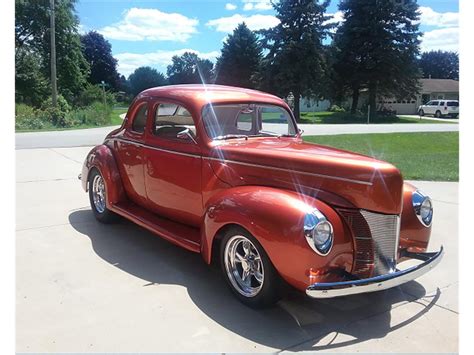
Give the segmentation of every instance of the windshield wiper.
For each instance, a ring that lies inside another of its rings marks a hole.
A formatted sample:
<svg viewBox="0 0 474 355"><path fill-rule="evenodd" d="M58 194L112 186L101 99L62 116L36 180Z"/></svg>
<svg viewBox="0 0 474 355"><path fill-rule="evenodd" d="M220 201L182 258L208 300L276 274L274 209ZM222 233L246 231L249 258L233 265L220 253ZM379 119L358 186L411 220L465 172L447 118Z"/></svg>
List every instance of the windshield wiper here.
<svg viewBox="0 0 474 355"><path fill-rule="evenodd" d="M243 134L225 134L227 135L223 135L215 137L214 140L221 140L234 139L243 138L248 139L248 136Z"/></svg>
<svg viewBox="0 0 474 355"><path fill-rule="evenodd" d="M268 135L280 138L281 137L293 137L296 135L286 134L279 134L274 132L268 131L261 130L263 131L259 131L259 133Z"/></svg>

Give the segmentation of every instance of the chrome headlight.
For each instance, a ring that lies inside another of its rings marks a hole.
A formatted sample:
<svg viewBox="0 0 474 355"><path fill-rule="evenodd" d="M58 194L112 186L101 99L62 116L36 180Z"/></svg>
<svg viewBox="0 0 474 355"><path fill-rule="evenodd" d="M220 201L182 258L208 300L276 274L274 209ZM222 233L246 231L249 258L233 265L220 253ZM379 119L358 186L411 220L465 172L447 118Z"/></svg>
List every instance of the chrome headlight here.
<svg viewBox="0 0 474 355"><path fill-rule="evenodd" d="M310 246L314 251L320 255L327 255L330 251L333 245L333 228L330 222L326 218L320 211L315 209L310 213L306 213L304 221L304 234L307 241Z"/></svg>
<svg viewBox="0 0 474 355"><path fill-rule="evenodd" d="M422 224L427 227L431 226L433 215L433 205L431 199L418 190L415 190L412 195L412 202L415 213Z"/></svg>

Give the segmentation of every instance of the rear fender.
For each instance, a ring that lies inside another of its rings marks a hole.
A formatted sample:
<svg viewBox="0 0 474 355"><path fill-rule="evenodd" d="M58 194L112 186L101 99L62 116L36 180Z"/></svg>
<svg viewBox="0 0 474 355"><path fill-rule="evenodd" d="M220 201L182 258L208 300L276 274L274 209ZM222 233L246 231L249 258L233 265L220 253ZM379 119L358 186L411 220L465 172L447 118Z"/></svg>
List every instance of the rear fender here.
<svg viewBox="0 0 474 355"><path fill-rule="evenodd" d="M204 259L207 263L211 263L213 242L228 225L237 225L247 230L259 241L277 270L284 279L295 287L304 290L310 283L310 268L324 274L331 269L342 269L351 270L353 259L353 249L352 238L338 214L330 207L322 201L292 191L260 186L241 186L227 189L217 194L209 200L201 227L201 251ZM311 249L303 235L304 216L307 212L311 212L315 207L320 210L332 224L334 229L334 246L328 255L320 256Z"/></svg>
<svg viewBox="0 0 474 355"><path fill-rule="evenodd" d="M90 173L93 168L97 168L104 179L107 194L107 198L106 200L108 208L120 201L124 200L125 195L121 178L115 159L111 150L107 145L100 145L93 148L89 153L83 165L82 172L82 186L86 192L88 189L88 182Z"/></svg>

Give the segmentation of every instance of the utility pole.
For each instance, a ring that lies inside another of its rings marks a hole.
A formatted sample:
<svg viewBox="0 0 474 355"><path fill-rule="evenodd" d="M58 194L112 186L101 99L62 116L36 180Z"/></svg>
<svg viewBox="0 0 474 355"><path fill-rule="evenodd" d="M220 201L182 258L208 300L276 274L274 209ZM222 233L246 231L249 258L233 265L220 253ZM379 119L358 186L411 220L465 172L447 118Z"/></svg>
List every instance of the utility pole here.
<svg viewBox="0 0 474 355"><path fill-rule="evenodd" d="M106 105L106 98L105 85L106 85L104 81L102 79L101 84L103 91L104 108Z"/></svg>
<svg viewBox="0 0 474 355"><path fill-rule="evenodd" d="M50 0L50 29L51 51L51 74L52 96L52 101L53 107L57 107L57 88L56 65L56 54L55 31L55 5L54 0Z"/></svg>

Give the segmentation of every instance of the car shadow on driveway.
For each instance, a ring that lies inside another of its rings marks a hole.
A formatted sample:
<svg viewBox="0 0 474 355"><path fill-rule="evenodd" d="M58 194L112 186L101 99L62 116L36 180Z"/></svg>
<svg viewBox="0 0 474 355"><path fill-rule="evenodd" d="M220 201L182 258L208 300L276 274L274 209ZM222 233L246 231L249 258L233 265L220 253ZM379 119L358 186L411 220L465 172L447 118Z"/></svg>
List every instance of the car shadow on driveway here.
<svg viewBox="0 0 474 355"><path fill-rule="evenodd" d="M422 285L416 282L410 284L410 295L399 288L362 295L322 300L311 299L302 293L291 289L273 309L253 310L240 303L228 289L225 281L218 268L206 265L200 255L182 249L125 220L113 225L98 224L90 210L78 210L69 214L69 221L73 228L91 240L93 250L100 258L120 269L145 281L143 286L178 285L186 288L191 299L198 308L213 320L229 330L243 337L260 344L283 350L329 350L366 341L372 339L385 337L388 333L410 324L430 310L439 299L440 291L428 302L415 301L425 296L426 292ZM395 325L391 324L391 310L413 301L417 302L417 311ZM335 341L339 335L347 335L342 338L351 340Z"/></svg>

